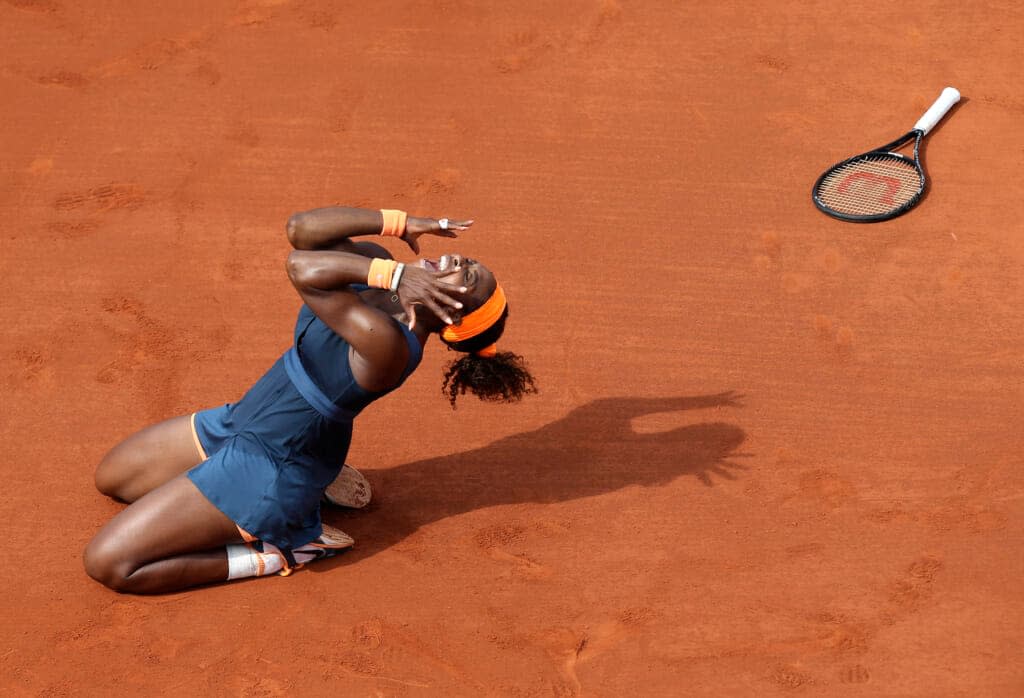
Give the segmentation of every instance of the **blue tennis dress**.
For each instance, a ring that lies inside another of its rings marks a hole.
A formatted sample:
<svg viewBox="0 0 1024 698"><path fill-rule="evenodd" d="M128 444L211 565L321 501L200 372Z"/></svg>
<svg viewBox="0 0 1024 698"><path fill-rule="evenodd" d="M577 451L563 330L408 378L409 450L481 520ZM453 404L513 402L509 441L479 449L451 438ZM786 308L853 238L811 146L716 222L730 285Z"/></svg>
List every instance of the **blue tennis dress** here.
<svg viewBox="0 0 1024 698"><path fill-rule="evenodd" d="M370 403L391 391L371 392L357 385L349 364L349 345L303 304L296 323L293 345L238 402L195 413L194 424L196 435L208 458L187 473L189 478L214 505L248 533L287 551L302 546L321 535L320 502L324 491L340 471L350 446L353 419ZM400 324L409 345L409 360L397 388L420 363L423 349L413 333Z"/></svg>

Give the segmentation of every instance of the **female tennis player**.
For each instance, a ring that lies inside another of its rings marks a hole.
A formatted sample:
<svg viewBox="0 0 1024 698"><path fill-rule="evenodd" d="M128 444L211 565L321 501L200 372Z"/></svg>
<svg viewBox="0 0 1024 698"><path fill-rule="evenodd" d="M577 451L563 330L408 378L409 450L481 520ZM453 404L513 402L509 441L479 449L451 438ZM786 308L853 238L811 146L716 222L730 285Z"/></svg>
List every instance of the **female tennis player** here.
<svg viewBox="0 0 1024 698"><path fill-rule="evenodd" d="M294 214L286 225L292 247L286 271L304 302L295 327L293 345L238 402L171 419L141 430L113 448L97 467L95 479L100 492L131 504L106 524L85 548L84 563L89 576L119 592L158 593L227 580L278 573L286 575L305 564L353 545L350 537L321 523L319 506L324 492L340 471L349 447L354 419L366 406L400 386L420 362L424 345L433 334L464 356L448 364L442 388L452 403L467 390L486 400L513 402L536 388L520 356L495 350L509 314L504 292L486 266L453 253L403 266L375 243L352 241L355 236L378 234L402 238L417 255L422 235L454 238L473 222L412 217L401 211L330 207Z"/></svg>

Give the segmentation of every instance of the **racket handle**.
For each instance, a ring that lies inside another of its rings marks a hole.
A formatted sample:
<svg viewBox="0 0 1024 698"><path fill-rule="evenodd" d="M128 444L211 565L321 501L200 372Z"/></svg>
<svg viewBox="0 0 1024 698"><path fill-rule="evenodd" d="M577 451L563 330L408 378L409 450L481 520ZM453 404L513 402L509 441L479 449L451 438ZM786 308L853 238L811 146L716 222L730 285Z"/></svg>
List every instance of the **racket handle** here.
<svg viewBox="0 0 1024 698"><path fill-rule="evenodd" d="M923 134L927 134L942 118L949 110L950 108L960 100L960 95L959 91L952 87L946 87L938 98L917 122L914 127L914 130L920 130Z"/></svg>

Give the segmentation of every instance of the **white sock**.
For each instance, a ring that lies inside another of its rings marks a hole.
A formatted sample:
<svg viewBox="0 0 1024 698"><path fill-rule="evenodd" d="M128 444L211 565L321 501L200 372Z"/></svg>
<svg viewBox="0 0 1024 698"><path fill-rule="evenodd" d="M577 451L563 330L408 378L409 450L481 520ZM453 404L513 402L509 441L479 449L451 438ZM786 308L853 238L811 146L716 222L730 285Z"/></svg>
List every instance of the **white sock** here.
<svg viewBox="0 0 1024 698"><path fill-rule="evenodd" d="M264 543L264 547L269 548L267 552L260 553L247 543L231 544L226 545L228 560L228 580L238 579L256 576L265 576L279 572L283 567L283 557L274 546Z"/></svg>

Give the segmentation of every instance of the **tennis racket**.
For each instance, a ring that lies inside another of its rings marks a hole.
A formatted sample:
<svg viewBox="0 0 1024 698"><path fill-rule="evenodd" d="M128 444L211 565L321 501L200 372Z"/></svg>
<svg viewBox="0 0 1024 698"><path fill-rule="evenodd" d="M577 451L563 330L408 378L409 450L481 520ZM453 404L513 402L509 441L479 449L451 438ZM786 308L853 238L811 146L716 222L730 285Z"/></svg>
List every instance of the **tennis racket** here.
<svg viewBox="0 0 1024 698"><path fill-rule="evenodd" d="M815 205L826 214L845 221L872 222L887 220L905 213L918 203L925 189L926 177L920 161L920 147L922 140L960 98L960 93L952 87L947 87L907 134L890 143L835 164L820 176L814 185L812 195ZM914 140L913 158L892 151L906 144Z"/></svg>

